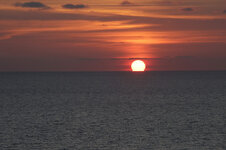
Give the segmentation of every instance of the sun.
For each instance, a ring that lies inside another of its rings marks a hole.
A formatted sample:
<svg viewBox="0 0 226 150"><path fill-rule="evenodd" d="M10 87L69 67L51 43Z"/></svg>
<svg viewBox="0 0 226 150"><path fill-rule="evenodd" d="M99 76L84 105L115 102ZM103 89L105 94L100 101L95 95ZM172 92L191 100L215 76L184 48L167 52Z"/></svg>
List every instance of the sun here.
<svg viewBox="0 0 226 150"><path fill-rule="evenodd" d="M141 72L145 71L146 66L144 62L140 60L136 60L132 62L131 67L132 71L137 72Z"/></svg>

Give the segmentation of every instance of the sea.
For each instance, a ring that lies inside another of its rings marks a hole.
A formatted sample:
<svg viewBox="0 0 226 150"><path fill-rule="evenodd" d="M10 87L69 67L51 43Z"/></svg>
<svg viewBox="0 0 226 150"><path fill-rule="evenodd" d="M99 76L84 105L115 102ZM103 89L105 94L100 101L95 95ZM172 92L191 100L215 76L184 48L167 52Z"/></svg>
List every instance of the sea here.
<svg viewBox="0 0 226 150"><path fill-rule="evenodd" d="M0 73L0 150L226 150L226 71L181 71L163 72L152 71L150 72L16 72Z"/></svg>

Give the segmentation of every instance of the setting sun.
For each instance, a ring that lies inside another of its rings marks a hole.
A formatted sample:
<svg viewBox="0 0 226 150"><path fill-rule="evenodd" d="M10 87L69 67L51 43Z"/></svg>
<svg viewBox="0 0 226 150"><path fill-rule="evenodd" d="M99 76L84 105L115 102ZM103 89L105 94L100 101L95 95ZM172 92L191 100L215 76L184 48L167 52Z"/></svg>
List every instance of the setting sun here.
<svg viewBox="0 0 226 150"><path fill-rule="evenodd" d="M140 71L138 72L142 71L145 71L146 66L144 62L140 60L136 60L132 62L131 67L132 71L136 72Z"/></svg>

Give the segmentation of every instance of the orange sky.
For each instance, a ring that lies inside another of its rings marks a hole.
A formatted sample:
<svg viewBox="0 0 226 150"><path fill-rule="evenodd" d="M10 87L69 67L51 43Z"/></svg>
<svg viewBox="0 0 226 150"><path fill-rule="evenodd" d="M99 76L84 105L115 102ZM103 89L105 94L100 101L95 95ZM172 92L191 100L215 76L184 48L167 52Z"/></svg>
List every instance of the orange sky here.
<svg viewBox="0 0 226 150"><path fill-rule="evenodd" d="M33 3L26 0L0 0L0 71L125 71L130 69L131 58L142 58L146 63L149 70L226 70L226 0L133 0L129 1L111 0L72 0L38 0Z"/></svg>

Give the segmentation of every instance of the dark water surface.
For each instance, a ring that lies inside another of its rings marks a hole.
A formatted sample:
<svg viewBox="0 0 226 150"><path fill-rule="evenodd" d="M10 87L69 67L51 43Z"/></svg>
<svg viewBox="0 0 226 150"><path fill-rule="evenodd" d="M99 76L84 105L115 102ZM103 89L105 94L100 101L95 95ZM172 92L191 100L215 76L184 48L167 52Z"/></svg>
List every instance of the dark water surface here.
<svg viewBox="0 0 226 150"><path fill-rule="evenodd" d="M158 150L225 150L226 128L226 72L148 72L142 73L120 72L48 73L0 73L0 150L103 150Z"/></svg>

